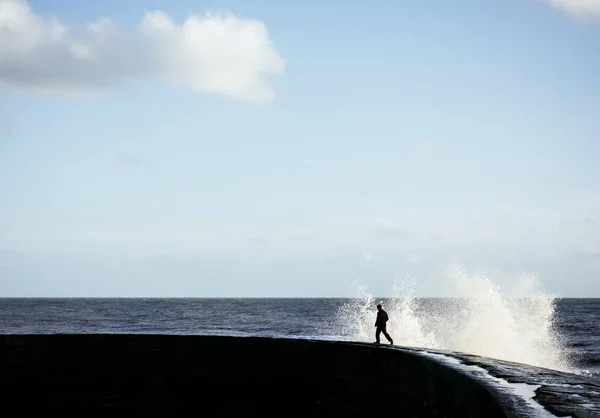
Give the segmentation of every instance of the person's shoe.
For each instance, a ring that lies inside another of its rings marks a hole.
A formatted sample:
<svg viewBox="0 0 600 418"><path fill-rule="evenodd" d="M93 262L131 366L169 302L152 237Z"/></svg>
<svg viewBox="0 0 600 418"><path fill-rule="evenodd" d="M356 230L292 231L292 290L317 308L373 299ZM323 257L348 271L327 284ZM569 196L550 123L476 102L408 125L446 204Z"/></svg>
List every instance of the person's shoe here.
<svg viewBox="0 0 600 418"><path fill-rule="evenodd" d="M379 341L375 341L374 344L380 344L380 342Z"/></svg>
<svg viewBox="0 0 600 418"><path fill-rule="evenodd" d="M391 340L390 343L390 345L393 345L393 340Z"/></svg>

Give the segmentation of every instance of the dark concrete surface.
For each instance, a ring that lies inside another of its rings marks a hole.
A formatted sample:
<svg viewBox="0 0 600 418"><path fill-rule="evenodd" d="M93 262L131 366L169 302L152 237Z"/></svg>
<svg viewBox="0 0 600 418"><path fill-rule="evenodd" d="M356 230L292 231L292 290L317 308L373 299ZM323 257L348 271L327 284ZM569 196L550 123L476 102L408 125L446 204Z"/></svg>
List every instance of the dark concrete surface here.
<svg viewBox="0 0 600 418"><path fill-rule="evenodd" d="M472 356L455 357L457 364L449 364L418 350L358 343L273 338L126 334L55 334L51 335L0 335L0 386L4 411L16 408L20 414L29 412L88 413L96 410L164 415L217 413L225 417L234 414L258 415L361 416L374 415L408 417L524 417L535 416L525 400L466 368L465 362L480 364L485 374L498 363ZM557 393L543 389L537 396L555 411L562 411L553 397Z"/></svg>
<svg viewBox="0 0 600 418"><path fill-rule="evenodd" d="M478 378L473 371L473 367L480 370L484 370L488 375L511 384L523 384L535 387L533 400L554 416L578 418L600 418L600 381L592 378L533 366L491 359L473 355L445 352L447 356L457 359L460 363L473 373L473 377Z"/></svg>

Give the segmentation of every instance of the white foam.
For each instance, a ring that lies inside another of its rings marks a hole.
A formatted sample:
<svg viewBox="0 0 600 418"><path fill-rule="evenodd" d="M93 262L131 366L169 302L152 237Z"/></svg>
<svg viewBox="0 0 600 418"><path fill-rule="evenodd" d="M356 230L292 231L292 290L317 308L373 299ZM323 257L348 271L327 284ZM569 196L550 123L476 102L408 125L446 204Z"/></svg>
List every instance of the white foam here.
<svg viewBox="0 0 600 418"><path fill-rule="evenodd" d="M416 279L409 277L395 282L393 290L394 297L383 304L390 317L388 330L397 345L456 351L564 371L572 372L558 334L554 329L555 297L541 291L536 278L531 276L522 276L514 278L509 289L504 291L489 277L479 274L470 274L458 267L450 278L450 282L457 297L451 300L437 300L434 305L413 295ZM375 300L366 285L355 282L356 297L341 307L338 316L338 323L344 338L357 341L373 341L374 334Z"/></svg>

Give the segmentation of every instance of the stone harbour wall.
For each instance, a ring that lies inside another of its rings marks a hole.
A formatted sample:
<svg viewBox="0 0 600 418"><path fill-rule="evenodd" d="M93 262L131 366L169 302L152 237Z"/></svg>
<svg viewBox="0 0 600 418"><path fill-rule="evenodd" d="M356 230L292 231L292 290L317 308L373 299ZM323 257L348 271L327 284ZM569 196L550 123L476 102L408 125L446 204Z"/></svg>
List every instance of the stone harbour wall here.
<svg viewBox="0 0 600 418"><path fill-rule="evenodd" d="M498 418L524 416L522 401L463 371L417 351L383 345L315 340L213 336L125 334L51 334L47 335L0 335L0 385L5 410L28 412L88 413L96 410L150 414L204 413L239 414L250 416L284 414L315 416L335 414L341 416L457 417L464 418L477 417Z"/></svg>

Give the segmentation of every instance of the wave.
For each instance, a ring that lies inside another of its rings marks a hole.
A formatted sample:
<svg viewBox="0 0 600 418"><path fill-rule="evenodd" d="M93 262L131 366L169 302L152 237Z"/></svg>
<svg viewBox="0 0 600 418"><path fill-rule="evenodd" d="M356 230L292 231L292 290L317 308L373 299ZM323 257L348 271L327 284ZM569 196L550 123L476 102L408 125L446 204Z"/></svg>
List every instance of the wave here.
<svg viewBox="0 0 600 418"><path fill-rule="evenodd" d="M396 345L456 351L471 354L569 372L575 372L569 360L564 343L556 327L556 297L541 290L539 280L534 275L523 275L512 278L505 291L487 275L469 272L461 266L453 266L448 276L454 296L450 298L418 298L414 296L416 277L408 276L396 280L393 287L393 297L388 299L375 299L366 286L357 281L352 284L357 296L340 305L336 321L346 339L369 342L374 340L375 302L383 304L390 317L388 330Z"/></svg>

